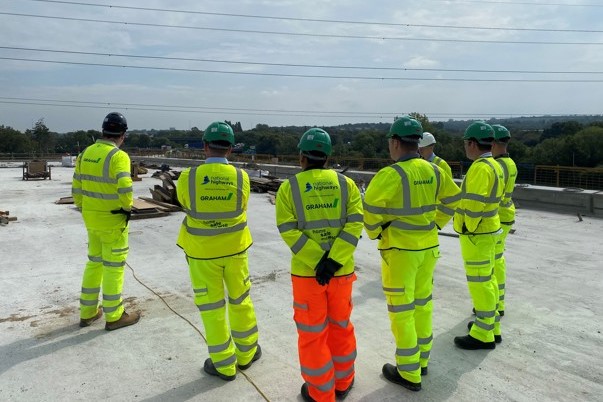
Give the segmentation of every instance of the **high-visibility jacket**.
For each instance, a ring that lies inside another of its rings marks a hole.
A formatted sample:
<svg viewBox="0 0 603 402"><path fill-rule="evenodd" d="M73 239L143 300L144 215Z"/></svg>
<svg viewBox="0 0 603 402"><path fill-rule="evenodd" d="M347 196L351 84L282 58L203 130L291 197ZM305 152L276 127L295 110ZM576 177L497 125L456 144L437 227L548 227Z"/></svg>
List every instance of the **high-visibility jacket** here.
<svg viewBox="0 0 603 402"><path fill-rule="evenodd" d="M123 209L129 211L133 204L133 195L130 159L127 153L119 149L114 142L108 140L100 139L93 144L86 148L77 158L72 184L72 193L75 205L81 210L86 227L90 229L106 230L126 227L126 217L122 214L113 214L109 211Z"/></svg>
<svg viewBox="0 0 603 402"><path fill-rule="evenodd" d="M186 214L181 227L177 243L185 252L188 257L199 259L214 259L238 254L248 249L252 243L252 238L247 223L247 217L246 212L250 189L249 178L246 172L226 163L207 163L197 167L186 169L181 173L177 185L177 196Z"/></svg>
<svg viewBox="0 0 603 402"><path fill-rule="evenodd" d="M364 203L364 220L365 230L371 239L380 238L378 248L382 250L394 248L406 250L422 250L439 246L437 227L443 227L451 218L459 200L460 190L449 175L445 174L438 166L420 158L416 155L410 155L402 158L394 164L380 170L371 181L365 194Z"/></svg>
<svg viewBox="0 0 603 402"><path fill-rule="evenodd" d="M500 165L502 167L505 180L504 194L501 200L499 210L499 217L502 224L512 225L515 220L515 207L512 198L513 190L514 190L517 177L517 168L515 163L509 156L509 154L503 154L494 158Z"/></svg>
<svg viewBox="0 0 603 402"><path fill-rule="evenodd" d="M457 233L466 234L484 234L497 232L500 228L500 221L498 213L499 206L504 192L504 175L501 166L490 156L477 158L469 168L461 186L461 199L454 216L454 229Z"/></svg>
<svg viewBox="0 0 603 402"><path fill-rule="evenodd" d="M435 154L431 154L433 155L427 160L435 164L440 167L443 171L451 177L453 177L451 168L447 162L443 159L440 157L435 155Z"/></svg>
<svg viewBox="0 0 603 402"><path fill-rule="evenodd" d="M362 202L359 190L352 180L334 171L327 169L310 169L301 172L282 183L276 196L276 223L281 236L292 251L291 269L293 275L309 277L315 276L315 268L327 250L330 258L343 266L334 275L339 276L348 275L354 271L353 254L362 230Z"/></svg>

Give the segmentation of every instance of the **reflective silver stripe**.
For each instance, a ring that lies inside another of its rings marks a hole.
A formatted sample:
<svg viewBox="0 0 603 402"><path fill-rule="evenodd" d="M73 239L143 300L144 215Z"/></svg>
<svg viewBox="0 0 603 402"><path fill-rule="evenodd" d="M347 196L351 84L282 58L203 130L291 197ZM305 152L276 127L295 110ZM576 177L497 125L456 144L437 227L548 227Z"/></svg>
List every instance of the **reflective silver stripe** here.
<svg viewBox="0 0 603 402"><path fill-rule="evenodd" d="M295 302L293 304L294 308L297 308L303 310L308 310L308 305L306 304L302 304Z"/></svg>
<svg viewBox="0 0 603 402"><path fill-rule="evenodd" d="M72 187L72 194L82 194L82 192L81 188L78 188Z"/></svg>
<svg viewBox="0 0 603 402"><path fill-rule="evenodd" d="M110 267L115 267L117 268L124 267L126 263L126 261L117 262L107 261L103 260L103 266Z"/></svg>
<svg viewBox="0 0 603 402"><path fill-rule="evenodd" d="M496 197L486 197L482 195L473 193L463 193L462 198L463 196L463 199L475 201L485 203L498 203L500 200Z"/></svg>
<svg viewBox="0 0 603 402"><path fill-rule="evenodd" d="M430 343L433 339L433 334L426 338L417 338L417 341L419 345L425 345Z"/></svg>
<svg viewBox="0 0 603 402"><path fill-rule="evenodd" d="M333 361L337 363L344 363L352 361L356 359L357 355L357 351L355 348L355 350L347 355L343 356L332 356Z"/></svg>
<svg viewBox="0 0 603 402"><path fill-rule="evenodd" d="M498 213L498 209L496 209L489 211L484 211L476 212L465 209L460 209L460 208L456 211L472 218L480 218L493 217L497 215Z"/></svg>
<svg viewBox="0 0 603 402"><path fill-rule="evenodd" d="M103 311L104 313L108 313L116 311L123 305L123 302L120 302L117 306L111 307L107 307L103 306Z"/></svg>
<svg viewBox="0 0 603 402"><path fill-rule="evenodd" d="M108 153L104 161L103 170L103 177L107 179L110 179L110 166L111 160L114 155L119 152L119 148L115 147Z"/></svg>
<svg viewBox="0 0 603 402"><path fill-rule="evenodd" d="M452 203L458 201L462 198L460 193L457 194L453 196L447 197L441 199L440 202L447 204Z"/></svg>
<svg viewBox="0 0 603 402"><path fill-rule="evenodd" d="M354 213L356 214L351 214L347 215L346 221L349 223L354 223L363 222L363 214Z"/></svg>
<svg viewBox="0 0 603 402"><path fill-rule="evenodd" d="M467 275L466 277L468 282L476 282L480 283L483 282L487 282L491 280L491 275L485 276L469 276Z"/></svg>
<svg viewBox="0 0 603 402"><path fill-rule="evenodd" d="M250 351L258 345L258 343L257 341L250 345L245 345L235 342L236 347L239 351L244 352Z"/></svg>
<svg viewBox="0 0 603 402"><path fill-rule="evenodd" d="M425 351L427 352L421 352L420 355L420 359L428 359L430 356L430 351Z"/></svg>
<svg viewBox="0 0 603 402"><path fill-rule="evenodd" d="M513 194L513 192L505 192L504 197L507 198L511 198Z"/></svg>
<svg viewBox="0 0 603 402"><path fill-rule="evenodd" d="M342 379L347 377L353 373L355 369L354 365L352 365L352 367L347 370L343 371L335 371L335 378L338 379Z"/></svg>
<svg viewBox="0 0 603 402"><path fill-rule="evenodd" d="M96 294L100 292L100 288L86 288L82 287L81 289L81 293L88 294Z"/></svg>
<svg viewBox="0 0 603 402"><path fill-rule="evenodd" d="M410 364L404 364L400 365L400 364L397 365L397 369L400 371L412 371L419 370L420 368L420 363L412 363Z"/></svg>
<svg viewBox="0 0 603 402"><path fill-rule="evenodd" d="M506 186L509 178L509 174L508 167L504 161L500 159L496 159L496 160L501 167L503 171L504 184L506 188Z"/></svg>
<svg viewBox="0 0 603 402"><path fill-rule="evenodd" d="M330 378L332 379L321 385L317 385L313 383L307 383L310 385L318 389L323 392L327 392L331 390L334 386L334 378Z"/></svg>
<svg viewBox="0 0 603 402"><path fill-rule="evenodd" d="M230 227L220 228L203 229L199 228L194 228L189 226L185 219L185 222L183 222L187 232L193 235L200 236L213 236L221 234L231 233L240 231L247 227L247 223L246 221Z"/></svg>
<svg viewBox="0 0 603 402"><path fill-rule="evenodd" d="M127 251L129 251L129 247L125 247L127 248L116 249L112 249L112 253L119 253Z"/></svg>
<svg viewBox="0 0 603 402"><path fill-rule="evenodd" d="M499 284L498 286L499 290L501 290L505 289L505 284L503 283L504 284Z"/></svg>
<svg viewBox="0 0 603 402"><path fill-rule="evenodd" d="M321 219L319 220L305 221L304 225L298 225L298 229L320 229L326 227L340 228L345 225L346 221L341 219Z"/></svg>
<svg viewBox="0 0 603 402"><path fill-rule="evenodd" d="M436 187L435 198L437 201L441 184L440 171L436 164L433 164L432 162L432 167L433 167L436 179Z"/></svg>
<svg viewBox="0 0 603 402"><path fill-rule="evenodd" d="M420 306L425 306L428 302L432 300L432 295L430 295L426 298L419 299L415 299L415 305Z"/></svg>
<svg viewBox="0 0 603 402"><path fill-rule="evenodd" d="M218 353L228 349L229 345L230 346L232 339L232 337L228 337L230 338L224 343L220 345L218 345L212 346L208 345L208 352L211 353Z"/></svg>
<svg viewBox="0 0 603 402"><path fill-rule="evenodd" d="M439 211L447 215L452 216L454 215L455 211L454 209L448 207L441 204L440 203L437 208Z"/></svg>
<svg viewBox="0 0 603 402"><path fill-rule="evenodd" d="M381 226L382 223L378 223L371 225L365 223L365 227L369 230L374 230Z"/></svg>
<svg viewBox="0 0 603 402"><path fill-rule="evenodd" d="M485 163L493 170L494 174L494 180L495 182L493 188L492 186L492 191L489 198L495 200L491 202L498 204L499 203L500 203L501 198L497 197L499 182L499 178L495 168L494 167L489 161L485 159L481 159L480 162ZM503 174L503 180L504 178L503 187L503 191L504 193L505 182L506 184L506 179L504 176L504 171Z"/></svg>
<svg viewBox="0 0 603 402"><path fill-rule="evenodd" d="M320 376L330 371L333 367L333 363L332 361L328 361L328 363L322 367L316 369L312 369L304 366L300 366L301 372L304 374L311 376Z"/></svg>
<svg viewBox="0 0 603 402"><path fill-rule="evenodd" d="M388 311L391 312L395 313L409 311L414 310L415 302L407 304L399 305L392 305L388 304Z"/></svg>
<svg viewBox="0 0 603 402"><path fill-rule="evenodd" d="M235 305L241 304L249 295L249 289L242 294L242 295L235 299L234 299L229 296L229 303Z"/></svg>
<svg viewBox="0 0 603 402"><path fill-rule="evenodd" d="M91 175L80 174L78 175L73 175L78 177L76 178L81 181L83 180L100 183L117 184L117 179L113 179L109 177L103 177Z"/></svg>
<svg viewBox="0 0 603 402"><path fill-rule="evenodd" d="M97 257L88 255L88 257L89 261L94 262L103 262L102 257Z"/></svg>
<svg viewBox="0 0 603 402"><path fill-rule="evenodd" d="M309 332L316 333L322 332L327 326L328 322L326 319L325 322L317 325L309 325L296 322L296 326L298 330L305 332Z"/></svg>
<svg viewBox="0 0 603 402"><path fill-rule="evenodd" d="M402 293L405 291L405 288L395 288L383 287L383 291L385 292L389 292Z"/></svg>
<svg viewBox="0 0 603 402"><path fill-rule="evenodd" d="M340 173L337 173L338 180L340 189L341 201L341 206L340 208L341 212L340 216L342 221L345 221L347 217L347 202L349 197L348 194L348 190L346 177Z"/></svg>
<svg viewBox="0 0 603 402"><path fill-rule="evenodd" d="M514 204L512 200L511 201L505 202L503 203L501 200L500 206L506 208L510 208Z"/></svg>
<svg viewBox="0 0 603 402"><path fill-rule="evenodd" d="M84 190L79 190L77 193L93 198L108 200L118 200L119 198L118 194L106 194L97 192L93 192Z"/></svg>
<svg viewBox="0 0 603 402"><path fill-rule="evenodd" d="M405 208L412 209L409 207L411 204L411 195L410 184L406 172L397 164L393 164L392 167L398 174L400 176L402 189L402 209L407 209Z"/></svg>
<svg viewBox="0 0 603 402"><path fill-rule="evenodd" d="M504 294L499 296L499 300L501 301L505 300L505 295Z"/></svg>
<svg viewBox="0 0 603 402"><path fill-rule="evenodd" d="M118 180L125 177L130 177L131 175L131 173L129 172L120 172L116 174L116 179Z"/></svg>
<svg viewBox="0 0 603 402"><path fill-rule="evenodd" d="M495 317L495 322L500 322L501 320L501 316L499 315Z"/></svg>
<svg viewBox="0 0 603 402"><path fill-rule="evenodd" d="M303 248L308 241L308 237L304 234L302 234L296 242L290 248L293 253L296 254Z"/></svg>
<svg viewBox="0 0 603 402"><path fill-rule="evenodd" d="M193 292L196 293L206 293L208 290L208 288L193 288Z"/></svg>
<svg viewBox="0 0 603 402"><path fill-rule="evenodd" d="M350 244L355 247L357 246L358 242L359 239L353 235L347 232L343 231L342 230L339 234L338 238Z"/></svg>
<svg viewBox="0 0 603 402"><path fill-rule="evenodd" d="M98 304L98 299L92 300L90 300L80 299L80 304L86 306L97 306Z"/></svg>
<svg viewBox="0 0 603 402"><path fill-rule="evenodd" d="M418 346L414 346L416 347L408 348L397 348L395 354L398 356L405 357L412 356L419 352L419 350Z"/></svg>
<svg viewBox="0 0 603 402"><path fill-rule="evenodd" d="M236 187L236 205L234 211L216 212L199 212L197 206L197 188L196 183L197 167L195 167L190 170L188 183L189 187L190 209L185 209L185 212L192 218L202 220L235 218L239 216L243 213L242 205L243 191L242 187L243 185L243 178L242 171L236 167L237 180Z"/></svg>
<svg viewBox="0 0 603 402"><path fill-rule="evenodd" d="M103 294L103 300L112 301L116 301L121 299L122 293L114 295L109 295Z"/></svg>
<svg viewBox="0 0 603 402"><path fill-rule="evenodd" d="M224 367L229 366L235 363L236 361L236 355L232 354L234 355L232 355L226 359L222 360L223 361L213 362L215 368L221 367Z"/></svg>
<svg viewBox="0 0 603 402"><path fill-rule="evenodd" d="M119 193L117 194L124 194L128 193L133 192L133 187L131 186L129 187L118 188L117 192Z"/></svg>
<svg viewBox="0 0 603 402"><path fill-rule="evenodd" d="M416 225L408 223L395 220L396 221L392 221L390 226L393 227L404 230L418 230L427 231L431 230L435 228L435 222L431 222L427 225Z"/></svg>
<svg viewBox="0 0 603 402"><path fill-rule="evenodd" d="M197 305L199 311L209 311L217 309L224 307L226 303L224 299L223 299L216 302L203 304Z"/></svg>
<svg viewBox="0 0 603 402"><path fill-rule="evenodd" d="M321 243L319 244L321 248L325 251L329 251L331 249L331 245L328 243Z"/></svg>
<svg viewBox="0 0 603 402"><path fill-rule="evenodd" d="M258 331L257 325L246 331L239 331L231 330L231 333L234 338L243 339L248 337L255 333L259 332Z"/></svg>
<svg viewBox="0 0 603 402"><path fill-rule="evenodd" d="M495 254L495 259L500 259L502 258L504 254L502 253L497 253L499 254Z"/></svg>
<svg viewBox="0 0 603 402"><path fill-rule="evenodd" d="M419 207L414 208L410 207L404 208L389 208L372 206L368 204L364 203L364 210L371 213L375 214L388 215L400 216L423 215L424 213L433 211L437 208L435 204L430 204Z"/></svg>
<svg viewBox="0 0 603 402"><path fill-rule="evenodd" d="M280 234L288 231L293 230L298 228L298 226L297 222L286 222L277 226Z"/></svg>
<svg viewBox="0 0 603 402"><path fill-rule="evenodd" d="M491 311L482 311L476 310L476 317L481 318L490 318L494 317L496 312L495 310Z"/></svg>
<svg viewBox="0 0 603 402"><path fill-rule="evenodd" d="M489 331L494 329L494 324L486 324L482 322L479 320L475 320L473 324L485 330Z"/></svg>
<svg viewBox="0 0 603 402"><path fill-rule="evenodd" d="M483 261L465 261L465 265L472 266L487 265L491 262L489 260L485 260Z"/></svg>
<svg viewBox="0 0 603 402"><path fill-rule="evenodd" d="M302 228L305 227L306 220L299 186L299 183L296 176L292 176L294 177L289 178L290 185L292 198L297 217L298 223L298 228Z"/></svg>
<svg viewBox="0 0 603 402"><path fill-rule="evenodd" d="M337 325L342 328L347 328L349 321L350 320L337 321L330 318L328 318L328 321L333 324Z"/></svg>

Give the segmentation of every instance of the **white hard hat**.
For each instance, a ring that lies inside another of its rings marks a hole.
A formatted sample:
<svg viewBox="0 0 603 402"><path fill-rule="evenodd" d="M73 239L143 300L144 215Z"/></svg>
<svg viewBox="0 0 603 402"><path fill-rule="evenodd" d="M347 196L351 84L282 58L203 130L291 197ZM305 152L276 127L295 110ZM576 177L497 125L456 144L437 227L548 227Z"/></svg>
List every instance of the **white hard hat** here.
<svg viewBox="0 0 603 402"><path fill-rule="evenodd" d="M423 138L420 140L419 145L420 148L426 147L436 143L436 141L434 137L431 133L427 132L424 132L423 134Z"/></svg>

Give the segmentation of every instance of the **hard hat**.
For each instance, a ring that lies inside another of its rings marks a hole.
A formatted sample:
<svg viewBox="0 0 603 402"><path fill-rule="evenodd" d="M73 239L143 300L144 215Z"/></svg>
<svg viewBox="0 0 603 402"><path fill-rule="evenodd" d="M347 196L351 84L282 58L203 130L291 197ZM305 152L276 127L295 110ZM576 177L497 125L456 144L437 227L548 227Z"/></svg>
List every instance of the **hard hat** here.
<svg viewBox="0 0 603 402"><path fill-rule="evenodd" d="M121 113L115 112L110 112L104 119L102 126L102 134L110 136L119 136L123 134L128 128L127 122L125 117Z"/></svg>
<svg viewBox="0 0 603 402"><path fill-rule="evenodd" d="M479 143L484 145L491 144L494 139L495 135L494 130L491 126L483 121L476 121L467 127L464 133L463 138L464 140L473 139Z"/></svg>
<svg viewBox="0 0 603 402"><path fill-rule="evenodd" d="M423 130L420 122L408 116L404 116L399 118L392 124L386 138L398 137L403 141L408 142L419 143L419 141L423 136Z"/></svg>
<svg viewBox="0 0 603 402"><path fill-rule="evenodd" d="M327 132L319 128L311 128L303 134L298 145L298 148L303 155L311 159L326 159L326 157L331 155L332 149L331 138ZM315 153L324 154L324 158L317 154Z"/></svg>
<svg viewBox="0 0 603 402"><path fill-rule="evenodd" d="M507 128L501 125L493 125L491 126L494 130L495 136L495 141L503 140L511 138L511 134Z"/></svg>
<svg viewBox="0 0 603 402"><path fill-rule="evenodd" d="M235 141L233 129L228 124L224 122L217 121L211 123L205 130L202 138L205 143L210 143L219 141L227 143L230 145L234 145ZM214 146L214 147L223 149L227 149L229 147Z"/></svg>
<svg viewBox="0 0 603 402"><path fill-rule="evenodd" d="M430 133L428 132L424 132L422 138L419 142L419 147L421 148L426 147L432 145L436 143L435 137Z"/></svg>

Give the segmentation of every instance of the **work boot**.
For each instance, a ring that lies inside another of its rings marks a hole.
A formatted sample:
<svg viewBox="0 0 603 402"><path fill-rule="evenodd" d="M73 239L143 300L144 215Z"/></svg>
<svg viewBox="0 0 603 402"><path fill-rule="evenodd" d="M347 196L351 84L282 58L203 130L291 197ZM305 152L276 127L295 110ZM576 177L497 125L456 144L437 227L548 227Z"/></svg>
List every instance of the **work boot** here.
<svg viewBox="0 0 603 402"><path fill-rule="evenodd" d="M203 370L208 374L214 376L216 376L226 381L232 381L236 379L236 374L231 376L223 374L217 371L211 359L212 358L207 358L204 363L204 365Z"/></svg>
<svg viewBox="0 0 603 402"><path fill-rule="evenodd" d="M140 318L140 312L136 312L129 315L124 309L122 316L116 321L110 322L106 322L105 330L110 331L125 327L136 324Z"/></svg>
<svg viewBox="0 0 603 402"><path fill-rule="evenodd" d="M428 373L428 367L421 367L421 376L426 376Z"/></svg>
<svg viewBox="0 0 603 402"><path fill-rule="evenodd" d="M303 400L307 402L317 402L310 396L309 392L308 385L307 383L304 383L301 388L301 395Z"/></svg>
<svg viewBox="0 0 603 402"><path fill-rule="evenodd" d="M389 381L395 383L404 387L409 390L417 392L421 390L421 383L415 383L407 380L402 377L399 373L396 367L397 366L387 363L382 367L382 372L385 378Z"/></svg>
<svg viewBox="0 0 603 402"><path fill-rule="evenodd" d="M350 385L344 390L335 390L335 394L337 398L342 399L342 400L346 398L349 393L351 389L354 384L354 379L352 379L352 381Z"/></svg>
<svg viewBox="0 0 603 402"><path fill-rule="evenodd" d="M238 368L241 370L245 370L249 368L254 362L260 359L262 355L262 351L260 346L258 343L256 351L252 359L248 364L242 365L238 365Z"/></svg>
<svg viewBox="0 0 603 402"><path fill-rule="evenodd" d="M79 326L83 328L83 327L87 327L89 326L95 321L101 318L103 313L102 310L102 308L98 308L97 313L96 315L90 318L84 319L80 319Z"/></svg>
<svg viewBox="0 0 603 402"><path fill-rule="evenodd" d="M499 314L501 317L504 316L504 310L499 310L499 312L498 310Z"/></svg>
<svg viewBox="0 0 603 402"><path fill-rule="evenodd" d="M469 334L465 336L459 336L454 338L454 342L456 346L462 349L468 350L489 349L495 349L496 345L495 342L483 342L470 336Z"/></svg>
<svg viewBox="0 0 603 402"><path fill-rule="evenodd" d="M494 335L495 344L496 343L501 343L502 341L502 336L500 335ZM470 331L474 322L472 321L470 321L467 326L468 330Z"/></svg>

